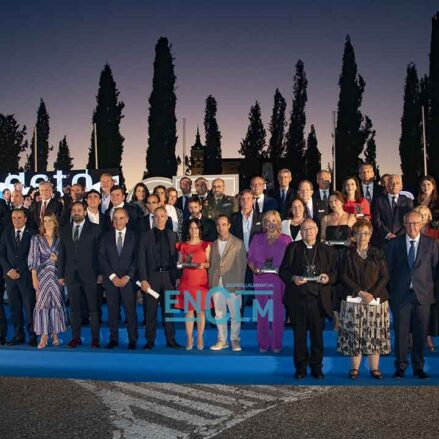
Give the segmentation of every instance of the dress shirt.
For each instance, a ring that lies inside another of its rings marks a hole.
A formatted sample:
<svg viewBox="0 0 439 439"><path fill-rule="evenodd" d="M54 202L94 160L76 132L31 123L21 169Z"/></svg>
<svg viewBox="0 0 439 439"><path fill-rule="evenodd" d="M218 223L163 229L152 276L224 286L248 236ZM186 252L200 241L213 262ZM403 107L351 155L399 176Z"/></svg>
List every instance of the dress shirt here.
<svg viewBox="0 0 439 439"><path fill-rule="evenodd" d="M414 252L415 252L414 256L414 260L416 263L416 258L420 240L420 234L414 239L410 238L406 233L406 245L407 259L408 257L411 245L411 241L415 241L414 244ZM410 289L413 289L413 285L411 280L410 287Z"/></svg>
<svg viewBox="0 0 439 439"><path fill-rule="evenodd" d="M95 214L92 212L87 208L87 216L90 221L91 222L99 225L100 218L99 211Z"/></svg>
<svg viewBox="0 0 439 439"><path fill-rule="evenodd" d="M363 195L365 199L366 197L367 192L368 190L370 194L370 198L371 200L373 199L373 195L374 185L372 181L371 183L364 184L366 183L361 183L362 185Z"/></svg>
<svg viewBox="0 0 439 439"><path fill-rule="evenodd" d="M20 233L20 242L21 242L23 235L26 226L25 226L20 229L14 229L14 238L16 238L18 230Z"/></svg>
<svg viewBox="0 0 439 439"><path fill-rule="evenodd" d="M73 222L72 233L72 239L74 239L75 232L76 226L80 225L79 230L78 239L80 238L85 221L85 219L80 223Z"/></svg>
<svg viewBox="0 0 439 439"><path fill-rule="evenodd" d="M324 201L322 200L324 200L324 196L326 193L326 201L330 200L329 199L329 188L324 190L320 189L319 188L320 200Z"/></svg>
<svg viewBox="0 0 439 439"><path fill-rule="evenodd" d="M392 207L393 199L394 197L395 199L395 203L397 204L398 202L399 194L388 194L388 199L391 207Z"/></svg>
<svg viewBox="0 0 439 439"><path fill-rule="evenodd" d="M113 206L110 212L110 217L112 221L113 218L113 214L115 209L118 208L123 208L125 203L124 202L116 206Z"/></svg>
<svg viewBox="0 0 439 439"><path fill-rule="evenodd" d="M114 233L115 233L116 246L119 238L119 235L121 232L122 236L122 247L123 247L125 239L127 229L125 228L121 230L119 230L115 229ZM114 277L116 277L116 273L112 273L109 277L110 280L113 280ZM129 276L125 276L129 279L130 279Z"/></svg>
<svg viewBox="0 0 439 439"><path fill-rule="evenodd" d="M305 202L306 208L306 212L308 216L312 219L313 217L313 212L314 214L313 207L313 201L311 197L310 199L306 204Z"/></svg>
<svg viewBox="0 0 439 439"><path fill-rule="evenodd" d="M260 194L262 195L255 197L255 204L258 203L259 208L259 212L261 213L263 212L264 200L264 194Z"/></svg>
<svg viewBox="0 0 439 439"><path fill-rule="evenodd" d="M102 192L101 195L102 195L101 200L101 212L104 213L108 208L111 200L110 198L110 194L108 194L108 195Z"/></svg>
<svg viewBox="0 0 439 439"><path fill-rule="evenodd" d="M253 220L254 211L253 208L247 218L241 211L242 219L243 235L243 239L246 250L247 254L248 253L250 237Z"/></svg>
<svg viewBox="0 0 439 439"><path fill-rule="evenodd" d="M150 227L150 229L153 229L154 225L154 218L153 214L148 214L148 219Z"/></svg>

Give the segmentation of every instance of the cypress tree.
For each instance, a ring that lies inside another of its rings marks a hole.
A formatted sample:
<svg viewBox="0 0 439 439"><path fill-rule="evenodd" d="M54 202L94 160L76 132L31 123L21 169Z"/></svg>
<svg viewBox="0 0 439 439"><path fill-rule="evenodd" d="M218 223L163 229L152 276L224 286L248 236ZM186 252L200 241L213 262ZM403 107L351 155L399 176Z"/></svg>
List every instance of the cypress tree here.
<svg viewBox="0 0 439 439"><path fill-rule="evenodd" d="M293 97L292 109L289 128L286 137L286 157L287 167L292 171L293 177L296 181L300 181L306 173L304 161L303 159L306 145L305 146L304 131L306 122L305 107L307 100L307 85L308 83L304 69L304 64L302 60L298 60L296 67L296 72L294 78Z"/></svg>
<svg viewBox="0 0 439 439"><path fill-rule="evenodd" d="M375 140L376 130L372 130L372 123L369 117L366 116L365 119L366 130L369 134L366 143L364 154L365 159L364 162L372 165L375 173L375 177L378 181L380 178L380 173L376 158L376 144Z"/></svg>
<svg viewBox="0 0 439 439"><path fill-rule="evenodd" d="M439 179L439 11L432 18L431 47L430 45L429 86L430 107L429 118L429 142L427 151L428 153L428 173Z"/></svg>
<svg viewBox="0 0 439 439"><path fill-rule="evenodd" d="M25 126L21 127L16 120L14 115L6 115L0 114L0 172L15 172L19 170L20 153L26 149L28 143L24 140L27 131Z"/></svg>
<svg viewBox="0 0 439 439"><path fill-rule="evenodd" d="M47 172L49 150L50 151L53 149L49 147L49 135L50 131L49 122L49 116L43 99L40 99L40 104L37 113L36 130L37 128L37 169L35 169L34 151L35 149L35 137L32 136L30 148L30 153L27 158L26 170L30 170L36 172Z"/></svg>
<svg viewBox="0 0 439 439"><path fill-rule="evenodd" d="M423 173L422 164L423 164L421 134L421 119L420 96L419 82L415 64L410 63L407 68L404 92L404 101L403 112L401 120L401 133L399 145L399 149L404 186L411 188L416 188L419 180Z"/></svg>
<svg viewBox="0 0 439 439"><path fill-rule="evenodd" d="M259 103L256 101L255 105L251 107L249 115L249 126L245 138L242 140L239 152L245 159L251 159L260 158L263 156L263 152L266 142L266 132L263 125L261 117L261 109Z"/></svg>
<svg viewBox="0 0 439 439"><path fill-rule="evenodd" d="M73 167L73 160L70 154L70 150L65 135L59 143L58 151L56 160L53 165L55 170L61 170L65 172L71 171Z"/></svg>
<svg viewBox="0 0 439 439"><path fill-rule="evenodd" d="M120 132L120 122L123 117L122 112L125 106L123 102L119 101L119 92L114 81L112 71L108 62L104 67L100 75L98 93L96 98L97 105L94 111L92 120L96 127L98 151L98 167L101 169L119 169L122 177L122 170L121 163L122 159L124 138ZM87 166L88 169L96 169L96 164L95 159L94 128L93 128Z"/></svg>
<svg viewBox="0 0 439 439"><path fill-rule="evenodd" d="M318 148L318 143L317 139L314 125L311 125L310 132L307 139L307 147L305 153L306 176L309 180L313 181L318 173L321 169L321 154Z"/></svg>
<svg viewBox="0 0 439 439"><path fill-rule="evenodd" d="M171 53L171 46L166 37L160 37L156 45L155 50L154 70L153 79L153 86L149 101L148 133L149 133L146 161L146 165L147 171L144 176L161 176L169 178L177 174L177 161L175 153L177 139L176 132L176 118L175 111L176 103L175 84L176 78L174 71L173 57Z"/></svg>
<svg viewBox="0 0 439 439"><path fill-rule="evenodd" d="M217 108L217 103L215 99L212 95L209 95L206 100L204 123L205 135L204 158L204 174L210 175L213 174L221 174L222 170L222 165L221 161L222 157L221 144L221 135L216 118Z"/></svg>
<svg viewBox="0 0 439 439"><path fill-rule="evenodd" d="M369 134L363 129L364 125L364 119L360 109L363 94L365 86L365 81L357 72L357 67L354 50L349 35L346 38L343 57L341 74L339 80L340 92L339 96L336 133L335 139L336 151L336 169L337 187L340 188L344 179L349 176L356 174L360 163L359 157L363 150L365 142Z"/></svg>
<svg viewBox="0 0 439 439"><path fill-rule="evenodd" d="M268 147L267 154L268 157L276 168L280 160L284 154L284 134L286 122L285 117L286 101L277 88L274 97L274 102L272 115L269 130L271 135Z"/></svg>

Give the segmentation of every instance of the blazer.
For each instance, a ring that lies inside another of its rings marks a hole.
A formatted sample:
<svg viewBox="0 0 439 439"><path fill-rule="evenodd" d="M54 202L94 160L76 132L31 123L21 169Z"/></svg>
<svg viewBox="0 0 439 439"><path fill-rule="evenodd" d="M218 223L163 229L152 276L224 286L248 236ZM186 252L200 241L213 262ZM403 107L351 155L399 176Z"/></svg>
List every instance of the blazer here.
<svg viewBox="0 0 439 439"><path fill-rule="evenodd" d="M154 230L149 230L149 231L141 233L138 251L138 257L137 262L139 278L140 282L146 280L154 290L158 290L160 285L160 274L157 270L157 247ZM170 247L169 276L173 285L175 285L177 274L178 253L176 248L177 238L177 234L171 230L166 230L168 236Z"/></svg>
<svg viewBox="0 0 439 439"><path fill-rule="evenodd" d="M409 292L411 282L416 296L421 305L432 304L434 301L439 299L438 290L438 272L439 250L437 242L431 238L421 234L413 270L411 273L408 263L408 255L406 241L406 235L404 234L391 240L386 247L387 260L390 278L390 303L393 309L397 309L403 301L405 295Z"/></svg>
<svg viewBox="0 0 439 439"><path fill-rule="evenodd" d="M78 272L83 282L96 282L98 274L100 274L98 261L99 243L101 235L101 230L99 226L92 223L86 218L77 244L73 242L73 223L69 223L68 225L61 229L60 238L60 251L58 259L58 274L59 278L64 278L67 283L72 282L76 282L76 272Z"/></svg>
<svg viewBox="0 0 439 439"><path fill-rule="evenodd" d="M6 275L11 269L15 269L19 271L21 278L30 278L30 274L28 266L28 257L32 236L35 234L34 231L26 227L22 235L19 246L17 247L15 239L15 229L12 227L8 227L1 236L0 243L0 263L3 269L3 274L5 279L11 279Z"/></svg>
<svg viewBox="0 0 439 439"><path fill-rule="evenodd" d="M127 225L127 229L132 231L139 232L144 231L143 216L143 212L140 211L140 207L125 202L123 207L128 213L129 221ZM111 214L112 205L105 212L105 230L114 230L112 222L110 212Z"/></svg>
<svg viewBox="0 0 439 439"><path fill-rule="evenodd" d="M277 201L273 198L266 195L264 195L264 198L262 214L270 210L274 210L278 211L279 209L279 207Z"/></svg>
<svg viewBox="0 0 439 439"><path fill-rule="evenodd" d="M303 265L305 246L304 241L297 241L289 244L286 250L283 260L279 269L279 275L285 284L286 288L284 298L284 302L287 308L294 309L302 299L301 290L304 286L298 286L291 280L294 275L303 276ZM332 290L331 286L336 282L337 274L337 253L335 249L322 243L316 243L318 249L320 272L329 275L329 281L327 285L318 284L320 294L320 298L322 305L327 317L332 318L333 314L332 295Z"/></svg>
<svg viewBox="0 0 439 439"><path fill-rule="evenodd" d="M329 213L329 206L328 201L325 201L320 198L320 194L318 190L318 188L314 193L312 198L313 202L313 219L318 223L316 224L320 225L322 218ZM329 191L329 195L331 195L331 191ZM329 201L329 196L328 199Z"/></svg>
<svg viewBox="0 0 439 439"><path fill-rule="evenodd" d="M373 194L372 203L373 205L374 201L385 194L384 188L378 184L374 182L373 184L372 182L373 188ZM361 180L360 183L360 192L362 197L365 198L366 198L366 196L363 192L363 186Z"/></svg>
<svg viewBox="0 0 439 439"><path fill-rule="evenodd" d="M392 209L387 195L377 198L374 204L372 215L374 230L373 240L375 245L382 248L386 242L385 238L389 232L396 235L400 235L404 234L403 222L403 218L405 214L413 209L413 201L407 197L400 194L398 197L396 210L394 216L392 213Z"/></svg>
<svg viewBox="0 0 439 439"><path fill-rule="evenodd" d="M276 190L270 193L271 197L275 199L278 205L278 210L281 216L281 220L287 219L288 215L288 209L292 200L295 198L296 194L295 190L291 188L289 188L286 195L285 200L285 202L283 202L281 196L280 189L276 189Z"/></svg>
<svg viewBox="0 0 439 439"><path fill-rule="evenodd" d="M242 212L238 212L233 214L231 218L231 227L230 231L233 235L241 240L245 239L244 238L243 227ZM249 244L250 244L252 240L256 233L260 233L262 230L262 225L260 216L258 216L255 210L253 210L252 227L251 225Z"/></svg>
<svg viewBox="0 0 439 439"><path fill-rule="evenodd" d="M137 241L135 232L128 230L126 232L121 255L118 254L116 242L116 238L117 232L114 230L105 232L100 240L99 253L99 261L104 285L110 283L113 285L109 277L113 273L120 278L126 275L130 277L133 281L137 270L137 261L136 257L137 253Z"/></svg>
<svg viewBox="0 0 439 439"><path fill-rule="evenodd" d="M189 195L185 203L184 210L183 207L183 200L184 196L179 196L176 202L175 207L180 209L183 213L183 220L187 220L189 218L190 214L189 210L188 209L188 201L191 197L193 195Z"/></svg>
<svg viewBox="0 0 439 439"><path fill-rule="evenodd" d="M58 220L61 216L63 209L63 205L56 197L52 197L47 204L46 208L45 213L54 213ZM40 222L40 217L41 209L43 201L38 202L33 204L31 210L33 217L34 222L39 228Z"/></svg>
<svg viewBox="0 0 439 439"><path fill-rule="evenodd" d="M216 225L214 221L202 215L201 218L202 235L201 240L209 242L214 242L217 238ZM188 224L189 218L183 222L182 233L182 242L187 241L189 237Z"/></svg>
<svg viewBox="0 0 439 439"><path fill-rule="evenodd" d="M245 290L245 276L247 265L245 247L243 241L232 235L230 235L224 250L223 257L220 256L219 250L218 239L213 243L211 249L211 258L209 272L209 284L211 288L219 286L219 279L222 278L223 287L230 292L234 292L238 290Z"/></svg>

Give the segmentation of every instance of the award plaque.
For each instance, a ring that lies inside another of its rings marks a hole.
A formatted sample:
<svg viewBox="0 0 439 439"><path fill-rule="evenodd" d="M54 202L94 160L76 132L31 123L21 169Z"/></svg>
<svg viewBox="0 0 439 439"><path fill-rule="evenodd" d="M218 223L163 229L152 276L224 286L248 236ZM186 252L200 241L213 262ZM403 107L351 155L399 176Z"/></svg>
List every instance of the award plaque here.
<svg viewBox="0 0 439 439"><path fill-rule="evenodd" d="M348 240L328 240L324 243L330 246L341 246L348 247L350 244Z"/></svg>
<svg viewBox="0 0 439 439"><path fill-rule="evenodd" d="M320 282L320 275L317 275L316 272L316 266L313 264L307 264L305 269L306 273L303 277L303 280L305 280L308 282Z"/></svg>
<svg viewBox="0 0 439 439"><path fill-rule="evenodd" d="M178 269L185 268L197 268L199 265L199 263L196 263L192 262L193 255L190 253L188 254L187 255L185 261L181 262L178 263L177 266Z"/></svg>
<svg viewBox="0 0 439 439"><path fill-rule="evenodd" d="M362 206L358 204L359 205L355 205L354 210L355 208L355 216L358 217L362 217L364 216Z"/></svg>
<svg viewBox="0 0 439 439"><path fill-rule="evenodd" d="M270 258L265 260L264 267L260 269L258 269L258 273L261 274L278 274L278 268L274 268L273 265L273 258Z"/></svg>

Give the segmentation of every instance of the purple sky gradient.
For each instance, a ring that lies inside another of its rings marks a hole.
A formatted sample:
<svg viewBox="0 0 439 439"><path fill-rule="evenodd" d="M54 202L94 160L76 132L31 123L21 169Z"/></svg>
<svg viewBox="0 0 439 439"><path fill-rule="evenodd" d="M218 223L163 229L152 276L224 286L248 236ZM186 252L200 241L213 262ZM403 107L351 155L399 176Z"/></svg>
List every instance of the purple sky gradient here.
<svg viewBox="0 0 439 439"><path fill-rule="evenodd" d="M377 132L378 158L382 172L400 172L398 148L404 81L407 63L415 61L420 76L427 73L432 15L439 9L438 1L332 1L254 1L150 1L79 1L74 2L40 1L6 2L0 15L0 113L14 113L19 123L26 124L31 134L40 97L44 98L50 117L50 143L56 147L48 159L51 170L59 141L65 133L74 157L75 169L84 168L87 161L91 129L91 116L96 103L99 75L105 63L109 62L122 99L126 105L120 131L125 138L123 164L128 186L139 180L146 164L148 98L151 91L154 48L158 37L166 35L172 44L177 82L178 154L182 155L182 117L187 119L187 147L193 144L197 124L204 140L203 117L206 97L211 94L218 100L218 117L224 157L237 157L240 142L247 130L249 108L257 100L261 103L263 120L267 131L272 109L274 92L277 86L288 102L287 112L291 111L292 88L295 62L303 59L308 80L307 136L311 122L315 126L324 165L330 160L332 113L337 107L339 90L338 83L345 37L349 32L355 50L358 67L366 82L362 111L370 116Z"/></svg>

